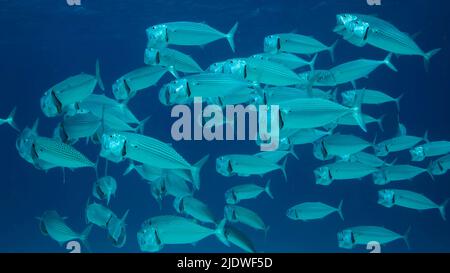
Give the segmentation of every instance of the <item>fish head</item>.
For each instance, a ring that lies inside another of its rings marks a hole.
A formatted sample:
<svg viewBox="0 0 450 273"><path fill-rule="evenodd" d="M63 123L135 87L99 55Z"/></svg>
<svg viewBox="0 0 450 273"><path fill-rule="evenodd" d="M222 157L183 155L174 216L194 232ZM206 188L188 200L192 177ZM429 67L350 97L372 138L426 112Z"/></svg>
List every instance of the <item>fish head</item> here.
<svg viewBox="0 0 450 273"><path fill-rule="evenodd" d="M319 139L313 143L313 153L314 157L321 161L328 160L332 158L333 157L329 155L325 146L325 143L323 139Z"/></svg>
<svg viewBox="0 0 450 273"><path fill-rule="evenodd" d="M347 230L343 230L337 233L338 245L341 248L348 249L352 249L354 246L356 242L355 241L353 232L349 229L345 229Z"/></svg>
<svg viewBox="0 0 450 273"><path fill-rule="evenodd" d="M138 243L141 251L148 252L156 252L160 251L163 247L164 246L159 238L157 228L150 224L146 224L144 221L144 223L140 230L138 231L137 236Z"/></svg>
<svg viewBox="0 0 450 273"><path fill-rule="evenodd" d="M159 65L160 63L160 52L158 49L152 48L148 48L145 50L144 57L144 63L148 65Z"/></svg>
<svg viewBox="0 0 450 273"><path fill-rule="evenodd" d="M159 203L161 202L166 193L166 189L164 181L165 180L161 178L154 181L150 184L150 189L151 193L155 200Z"/></svg>
<svg viewBox="0 0 450 273"><path fill-rule="evenodd" d="M389 208L395 205L395 193L393 190L385 189L383 190L379 190L378 193L378 204Z"/></svg>
<svg viewBox="0 0 450 273"><path fill-rule="evenodd" d="M417 146L409 151L411 156L411 160L415 162L423 161L425 158L424 147L422 146Z"/></svg>
<svg viewBox="0 0 450 273"><path fill-rule="evenodd" d="M350 91L346 91L341 93L342 99L342 104L346 106L350 107L354 105L355 105L356 100L357 96L356 91L352 90Z"/></svg>
<svg viewBox="0 0 450 273"><path fill-rule="evenodd" d="M227 204L237 204L238 202L238 200L233 190L229 190L225 192L225 200Z"/></svg>
<svg viewBox="0 0 450 273"><path fill-rule="evenodd" d="M377 157L387 156L389 152L387 147L386 144L382 143L378 143L373 146L374 152Z"/></svg>
<svg viewBox="0 0 450 273"><path fill-rule="evenodd" d="M280 41L281 41L279 36L277 35L269 35L264 38L264 52L269 53L273 53L271 54L277 53L280 51L281 47Z"/></svg>
<svg viewBox="0 0 450 273"><path fill-rule="evenodd" d="M390 181L387 178L385 171L381 170L377 171L372 174L373 183L377 185L384 185L388 183Z"/></svg>
<svg viewBox="0 0 450 273"><path fill-rule="evenodd" d="M247 75L247 65L245 60L244 59L234 58L236 59L231 59L226 61L224 64L223 69L223 73L228 74L234 75L240 78L245 79L246 79Z"/></svg>
<svg viewBox="0 0 450 273"><path fill-rule="evenodd" d="M221 156L216 159L216 171L220 174L226 177L229 177L233 175L234 174L233 171L231 161L227 156Z"/></svg>
<svg viewBox="0 0 450 273"><path fill-rule="evenodd" d="M126 239L126 230L125 223L115 215L113 214L107 224L108 236L113 242L113 246L121 248L125 243Z"/></svg>
<svg viewBox="0 0 450 273"><path fill-rule="evenodd" d="M178 103L183 104L187 102L191 98L191 94L188 82L186 79L177 79L167 84L162 87L159 94L159 98L160 102L164 105L173 105Z"/></svg>
<svg viewBox="0 0 450 273"><path fill-rule="evenodd" d="M316 168L314 171L315 178L316 184L321 185L330 185L333 180L332 176L331 175L331 171L330 167L326 166L321 166L323 167Z"/></svg>
<svg viewBox="0 0 450 273"><path fill-rule="evenodd" d="M101 138L101 149L100 156L106 158L111 161L118 163L124 160L126 155L126 137L118 133L104 133Z"/></svg>
<svg viewBox="0 0 450 273"><path fill-rule="evenodd" d="M218 62L211 64L205 71L205 72L218 73L224 73L224 66L225 62Z"/></svg>
<svg viewBox="0 0 450 273"><path fill-rule="evenodd" d="M130 89L123 78L120 78L113 83L112 87L112 91L114 96L116 100L127 100L131 95L131 91Z"/></svg>
<svg viewBox="0 0 450 273"><path fill-rule="evenodd" d="M232 222L236 222L238 221L236 213L234 207L229 205L226 205L224 208L224 216L228 221Z"/></svg>
<svg viewBox="0 0 450 273"><path fill-rule="evenodd" d="M347 13L343 13L341 14L337 14L336 17L337 24L338 26L340 25L345 26L350 22L352 22L358 19L358 17L356 15Z"/></svg>
<svg viewBox="0 0 450 273"><path fill-rule="evenodd" d="M286 216L291 219L294 220L298 220L299 218L297 210L294 208L289 208L286 213Z"/></svg>
<svg viewBox="0 0 450 273"><path fill-rule="evenodd" d="M59 113L57 105L55 103L52 93L52 91L48 91L44 93L43 97L41 97L40 102L41 109L45 116L50 117L55 117L59 115Z"/></svg>
<svg viewBox="0 0 450 273"><path fill-rule="evenodd" d="M183 213L184 211L183 198L181 197L176 197L174 200L173 205L175 209L178 213Z"/></svg>
<svg viewBox="0 0 450 273"><path fill-rule="evenodd" d="M33 151L33 145L36 138L38 137L35 131L27 127L21 132L16 141L16 148L19 153L20 156L28 162L33 164L34 159L35 155Z"/></svg>
<svg viewBox="0 0 450 273"><path fill-rule="evenodd" d="M149 48L160 48L165 47L167 46L169 41L168 38L167 26L164 24L158 24L160 25L155 25L150 27L146 29L146 33L148 41L147 46Z"/></svg>
<svg viewBox="0 0 450 273"><path fill-rule="evenodd" d="M439 160L435 160L430 163L428 167L428 171L432 173L430 174L437 175L442 175L446 173L447 171L447 169L443 167Z"/></svg>

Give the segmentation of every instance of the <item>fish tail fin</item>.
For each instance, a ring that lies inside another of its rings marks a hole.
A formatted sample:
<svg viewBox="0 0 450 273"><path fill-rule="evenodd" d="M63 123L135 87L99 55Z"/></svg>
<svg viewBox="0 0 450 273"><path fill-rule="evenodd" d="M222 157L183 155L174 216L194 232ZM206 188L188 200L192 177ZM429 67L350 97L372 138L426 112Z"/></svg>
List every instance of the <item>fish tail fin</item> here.
<svg viewBox="0 0 450 273"><path fill-rule="evenodd" d="M94 167L96 178L97 181L99 179L98 170L99 161L100 157L98 156L96 161Z"/></svg>
<svg viewBox="0 0 450 273"><path fill-rule="evenodd" d="M397 68L391 63L391 59L393 54L391 53L389 53L386 58L385 58L383 62L384 62L385 66L386 65L392 70L396 72L398 72Z"/></svg>
<svg viewBox="0 0 450 273"><path fill-rule="evenodd" d="M236 22L231 29L226 35L226 37L231 48L233 52L235 52L235 48L234 37L239 24L240 23Z"/></svg>
<svg viewBox="0 0 450 273"><path fill-rule="evenodd" d="M344 221L344 217L342 211L343 200L341 200L337 209L337 211L339 215L342 220L343 221Z"/></svg>
<svg viewBox="0 0 450 273"><path fill-rule="evenodd" d="M198 190L200 189L200 173L201 169L209 158L209 154L205 156L196 163L193 166L191 171L193 180L194 187Z"/></svg>
<svg viewBox="0 0 450 273"><path fill-rule="evenodd" d="M336 40L332 45L328 47L328 49L332 63L334 63L335 59L335 57L334 52L339 40Z"/></svg>
<svg viewBox="0 0 450 273"><path fill-rule="evenodd" d="M409 226L407 230L403 236L402 235L402 239L406 242L405 243L408 249L410 249L409 238L411 230L411 226Z"/></svg>
<svg viewBox="0 0 450 273"><path fill-rule="evenodd" d="M318 56L318 53L316 53L313 57L308 63L309 66L311 71L314 71L315 64Z"/></svg>
<svg viewBox="0 0 450 273"><path fill-rule="evenodd" d="M95 73L96 71L96 78L99 86L102 91L106 91L105 90L104 84L101 78L100 71L100 64L98 58L96 61Z"/></svg>
<svg viewBox="0 0 450 273"><path fill-rule="evenodd" d="M32 132L37 135L38 134L39 118L37 118L34 123L32 127Z"/></svg>
<svg viewBox="0 0 450 273"><path fill-rule="evenodd" d="M362 114L361 108L363 99L365 94L364 90L358 94L356 98L355 104L352 109L352 114L357 123L361 128L364 132L367 132L366 124L365 123Z"/></svg>
<svg viewBox="0 0 450 273"><path fill-rule="evenodd" d="M383 122L386 117L386 114L384 114L377 119L376 120L378 126L381 132L384 132Z"/></svg>
<svg viewBox="0 0 450 273"><path fill-rule="evenodd" d="M13 109L8 116L6 120L7 123L14 129L19 132L20 132L20 131L15 121L15 116L17 108L18 107L14 107Z"/></svg>
<svg viewBox="0 0 450 273"><path fill-rule="evenodd" d="M404 93L402 93L402 94L398 96L395 100L396 105L397 109L397 112L400 112L400 102L403 97L404 97Z"/></svg>
<svg viewBox="0 0 450 273"><path fill-rule="evenodd" d="M424 60L425 70L428 71L429 69L429 67L430 59L435 55L442 49L440 48L436 48L438 49L434 49L424 54Z"/></svg>
<svg viewBox="0 0 450 273"><path fill-rule="evenodd" d="M127 217L129 213L129 209L127 209L123 216L122 215L121 221L124 226L125 224L125 222Z"/></svg>
<svg viewBox="0 0 450 273"><path fill-rule="evenodd" d="M215 232L215 234L220 241L225 245L229 247L230 245L227 239L226 238L225 234L226 222L226 218L225 218L220 221L220 222L217 226Z"/></svg>
<svg viewBox="0 0 450 273"><path fill-rule="evenodd" d="M431 161L428 167L427 165L427 167L426 171L428 175L429 175L433 182L434 180L435 182L434 174L433 176L431 165Z"/></svg>
<svg viewBox="0 0 450 273"><path fill-rule="evenodd" d="M442 217L445 222L446 220L446 207L448 203L450 200L450 198L447 198L439 207L439 209L441 216Z"/></svg>
<svg viewBox="0 0 450 273"><path fill-rule="evenodd" d="M270 226L266 226L264 230L264 239L266 242L267 238L267 234L270 229Z"/></svg>
<svg viewBox="0 0 450 273"><path fill-rule="evenodd" d="M180 78L179 74L178 73L175 69L174 66L168 66L167 69L171 75L172 74L176 79Z"/></svg>
<svg viewBox="0 0 450 273"><path fill-rule="evenodd" d="M279 166L281 171L282 171L285 181L287 182L288 178L287 180L286 165L287 161L287 157L286 156L282 164L280 165Z"/></svg>
<svg viewBox="0 0 450 273"><path fill-rule="evenodd" d="M128 174L133 170L135 170L136 166L135 167L134 161L130 160L129 163L129 165L125 171L124 170L123 176L127 175Z"/></svg>
<svg viewBox="0 0 450 273"><path fill-rule="evenodd" d="M141 121L140 121L138 126L136 127L136 131L137 131L141 134L145 133L144 132L145 126L145 124L150 120L151 116L149 116L147 117Z"/></svg>
<svg viewBox="0 0 450 273"><path fill-rule="evenodd" d="M89 196L86 203L85 212L85 216L84 214L85 219L85 223L88 224L89 224L89 221L87 216L88 214L87 215L88 208L90 204L90 198Z"/></svg>
<svg viewBox="0 0 450 273"><path fill-rule="evenodd" d="M427 143L429 143L430 142L428 136L428 130L424 133L423 140Z"/></svg>
<svg viewBox="0 0 450 273"><path fill-rule="evenodd" d="M86 227L86 228L82 233L80 236L80 239L85 248L86 248L87 252L91 253L92 252L89 244L87 240L92 229L93 224L91 224Z"/></svg>
<svg viewBox="0 0 450 273"><path fill-rule="evenodd" d="M297 160L299 160L299 158L297 154L295 152L295 145L291 144L290 146L289 153L290 154Z"/></svg>
<svg viewBox="0 0 450 273"><path fill-rule="evenodd" d="M271 180L269 179L267 183L266 182L265 191L270 198L273 199L274 199L274 197L271 191L271 187L270 189L271 184Z"/></svg>

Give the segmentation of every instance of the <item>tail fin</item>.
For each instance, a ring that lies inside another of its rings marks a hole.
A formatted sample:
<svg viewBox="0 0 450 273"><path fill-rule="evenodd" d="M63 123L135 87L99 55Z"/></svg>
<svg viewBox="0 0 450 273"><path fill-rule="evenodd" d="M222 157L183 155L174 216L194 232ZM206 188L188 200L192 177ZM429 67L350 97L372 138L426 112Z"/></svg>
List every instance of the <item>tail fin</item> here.
<svg viewBox="0 0 450 273"><path fill-rule="evenodd" d="M405 233L402 238L405 242L405 245L406 243L408 249L410 249L409 238L410 233L411 229L411 226L410 226Z"/></svg>
<svg viewBox="0 0 450 273"><path fill-rule="evenodd" d="M444 221L446 221L446 210L445 210L447 205L450 200L450 198L446 199L439 207L439 210L442 218L443 218Z"/></svg>
<svg viewBox="0 0 450 273"><path fill-rule="evenodd" d="M14 107L12 111L10 113L5 121L14 129L19 132L20 132L20 131L15 121L15 115L17 108L18 107Z"/></svg>
<svg viewBox="0 0 450 273"><path fill-rule="evenodd" d="M310 68L311 71L314 71L315 64L318 54L317 52L310 61L309 63L308 61L308 64Z"/></svg>
<svg viewBox="0 0 450 273"><path fill-rule="evenodd" d="M88 197L85 208L85 212L84 216L85 222L87 225L89 222L87 215L88 207L90 204L90 197Z"/></svg>
<svg viewBox="0 0 450 273"><path fill-rule="evenodd" d="M333 64L335 59L334 55L334 51L339 40L336 40L329 48L328 46L328 50L330 54L330 57Z"/></svg>
<svg viewBox="0 0 450 273"><path fill-rule="evenodd" d="M124 176L128 174L133 170L135 170L136 167L133 161L131 160L130 159L129 165L125 171L124 170L123 176Z"/></svg>
<svg viewBox="0 0 450 273"><path fill-rule="evenodd" d="M402 94L395 99L396 107L397 107L397 111L400 112L400 100L403 98L404 94L403 92Z"/></svg>
<svg viewBox="0 0 450 273"><path fill-rule="evenodd" d="M264 230L264 238L265 242L267 238L267 234L270 229L270 226L266 226Z"/></svg>
<svg viewBox="0 0 450 273"><path fill-rule="evenodd" d="M237 21L231 29L226 36L227 39L233 52L235 52L235 47L234 38L237 28L239 24Z"/></svg>
<svg viewBox="0 0 450 273"><path fill-rule="evenodd" d="M296 159L299 160L298 156L295 152L294 147L295 149L295 145L291 144L290 146L289 153L290 154Z"/></svg>
<svg viewBox="0 0 450 273"><path fill-rule="evenodd" d="M271 199L275 199L274 198L271 191L270 187L271 183L271 182L270 178L266 184L265 189L265 191Z"/></svg>
<svg viewBox="0 0 450 273"><path fill-rule="evenodd" d="M386 114L385 114L381 116L377 119L376 120L377 123L381 132L384 132L383 123L384 120L386 116Z"/></svg>
<svg viewBox="0 0 450 273"><path fill-rule="evenodd" d="M428 130L424 133L423 140L427 143L429 143L430 142L428 138Z"/></svg>
<svg viewBox="0 0 450 273"><path fill-rule="evenodd" d="M426 71L430 70L429 69L429 63L431 58L438 53L441 49L442 48L436 48L438 49L434 49L426 53L425 52L424 59L424 63Z"/></svg>
<svg viewBox="0 0 450 273"><path fill-rule="evenodd" d="M141 134L143 134L144 133L145 125L151 117L152 116L149 116L143 120L139 122L139 125L134 129Z"/></svg>
<svg viewBox="0 0 450 273"><path fill-rule="evenodd" d="M435 181L435 180L434 176L432 172L431 165L432 164L431 161L429 166L427 166L426 171L432 180Z"/></svg>
<svg viewBox="0 0 450 273"><path fill-rule="evenodd" d="M196 190L199 190L200 188L200 173L201 169L208 159L209 158L209 154L205 156L192 166L191 173L192 173L193 183Z"/></svg>
<svg viewBox="0 0 450 273"><path fill-rule="evenodd" d="M343 221L344 221L344 217L342 211L343 200L341 200L337 209L337 211L339 215L342 220Z"/></svg>
<svg viewBox="0 0 450 273"><path fill-rule="evenodd" d="M38 134L39 118L37 118L34 123L32 128L32 132L37 135L38 135Z"/></svg>
<svg viewBox="0 0 450 273"><path fill-rule="evenodd" d="M386 65L392 70L396 72L398 72L397 68L391 63L391 59L393 54L391 53L383 60L385 61L383 61L385 65Z"/></svg>
<svg viewBox="0 0 450 273"><path fill-rule="evenodd" d="M355 104L352 109L353 113L352 114L354 118L358 124L364 132L368 132L367 131L366 125L363 118L361 109L362 103L365 93L364 89L363 91L358 93L356 99Z"/></svg>
<svg viewBox="0 0 450 273"><path fill-rule="evenodd" d="M80 239L84 246L87 250L87 252L91 252L91 250L89 244L87 240L92 228L93 224L91 224L86 227L86 228L82 233L80 236Z"/></svg>
<svg viewBox="0 0 450 273"><path fill-rule="evenodd" d="M224 244L229 247L230 245L227 239L226 240L225 231L226 224L226 220L225 218L221 220L219 224L216 228L216 229L215 233L218 239Z"/></svg>
<svg viewBox="0 0 450 273"><path fill-rule="evenodd" d="M282 172L286 182L287 182L286 166L287 158L286 156L282 164L278 166L280 167L280 169Z"/></svg>
<svg viewBox="0 0 450 273"><path fill-rule="evenodd" d="M173 66L168 66L167 69L169 72L170 73L177 79L180 78L180 77L178 73Z"/></svg>
<svg viewBox="0 0 450 273"><path fill-rule="evenodd" d="M105 91L105 88L102 80L100 74L100 66L98 58L96 61L96 66L95 70L96 74L96 78L99 86L102 91Z"/></svg>

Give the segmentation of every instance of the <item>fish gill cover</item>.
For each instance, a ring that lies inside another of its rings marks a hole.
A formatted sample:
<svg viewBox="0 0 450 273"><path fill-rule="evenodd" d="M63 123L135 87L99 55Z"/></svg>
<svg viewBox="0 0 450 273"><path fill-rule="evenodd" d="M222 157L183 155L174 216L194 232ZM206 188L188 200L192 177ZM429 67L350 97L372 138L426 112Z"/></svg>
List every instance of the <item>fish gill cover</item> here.
<svg viewBox="0 0 450 273"><path fill-rule="evenodd" d="M446 210L450 195L447 172L450 168L448 88L448 4L444 1L207 1L118 1L63 0L59 1L5 1L0 8L3 38L0 42L3 75L0 128L2 136L0 209L3 221L0 230L0 252L67 252L78 247L84 252L365 252L376 243L383 252L450 252L450 238Z"/></svg>

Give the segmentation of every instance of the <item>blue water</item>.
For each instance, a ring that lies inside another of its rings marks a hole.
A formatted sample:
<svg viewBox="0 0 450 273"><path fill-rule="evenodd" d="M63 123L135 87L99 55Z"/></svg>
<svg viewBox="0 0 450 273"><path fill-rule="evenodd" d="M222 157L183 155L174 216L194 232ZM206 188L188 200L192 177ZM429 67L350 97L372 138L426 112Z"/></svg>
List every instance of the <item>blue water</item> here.
<svg viewBox="0 0 450 273"><path fill-rule="evenodd" d="M120 76L143 65L143 54L146 44L145 28L163 22L184 20L204 22L222 31L228 31L237 20L240 24L236 37L236 55L232 53L224 39L201 47L184 47L179 49L190 55L204 68L214 62L237 56L243 57L262 52L263 38L268 34L293 31L313 36L329 45L339 37L332 32L337 12L354 12L375 14L411 34L421 32L416 41L425 51L438 47L444 48L432 61L427 74L420 57L403 57L392 60L400 72L394 73L384 66L372 74L370 78L358 81L358 86L383 90L395 97L405 92L401 105L400 118L410 134L420 136L428 129L431 140L450 139L449 51L450 9L446 0L411 0L407 1L383 0L380 7L368 6L365 0L237 1L195 0L191 1L97 0L81 0L82 7L69 7L64 0L40 0L4 1L0 2L0 73L1 77L0 114L5 117L14 106L18 107L17 122L21 128L31 125L36 118L41 118L40 135L50 136L59 119L44 118L39 106L39 99L50 86L81 71L93 74L96 57L100 59L102 76L110 96L111 84ZM313 158L311 145L296 147L300 160L289 159L287 167L288 183L284 182L281 172L274 172L262 178L223 177L216 173L214 161L220 155L232 153L256 153L258 149L254 142L226 142L185 141L172 144L190 162L195 162L209 152L211 156L202 173L202 186L196 197L208 204L218 218L223 212L225 190L234 185L252 182L263 184L270 177L273 181L274 201L264 195L243 205L257 212L270 227L266 241L263 233L240 225L240 229L252 240L257 250L267 252L350 252L337 247L336 233L343 228L360 225L379 225L403 234L411 225L410 251L400 239L381 248L386 252L450 252L450 223L443 221L436 210L422 212L396 207L388 209L377 204L377 187L367 178L357 181L336 181L328 187L316 186L312 169L324 163ZM55 169L47 173L35 169L18 155L15 146L17 133L5 125L0 127L0 224L0 252L67 252L66 248L40 233L36 217L51 208L68 217L67 222L77 232L85 229L84 210L96 176L91 168L67 173L64 185L61 170ZM103 229L94 228L89 238L93 252L139 252L136 234L144 220L157 215L174 213L171 197L165 198L161 212L151 196L148 185L136 174L122 177L126 164L110 164L109 173L118 179L118 194L110 203L111 209L120 216L128 209L127 229L128 241L122 249L113 248ZM167 74L157 86L141 93L128 104L140 119L152 115L144 134L172 143L170 109L159 103L157 94L160 86L172 78ZM320 201L335 206L344 198L344 222L335 214L318 221L304 223L292 221L285 216L286 209L296 204L307 201ZM388 185L422 193L438 203L450 196L449 174L437 177L434 182L425 173L412 180ZM368 107L367 112L375 117L387 113L384 134L372 125L366 139L386 139L395 135L397 115L394 104L378 107ZM372 47L357 48L341 40L336 50L336 64L359 58L383 59L387 53ZM241 252L237 247L226 247L215 238L211 237L192 245L166 246L161 252ZM99 147L78 142L77 147L93 160L97 157ZM316 67L325 69L332 66L328 53L320 54ZM408 152L398 153L398 162L409 162ZM360 129L343 131L360 135ZM363 246L350 251L367 252ZM417 165L426 166L427 161Z"/></svg>

